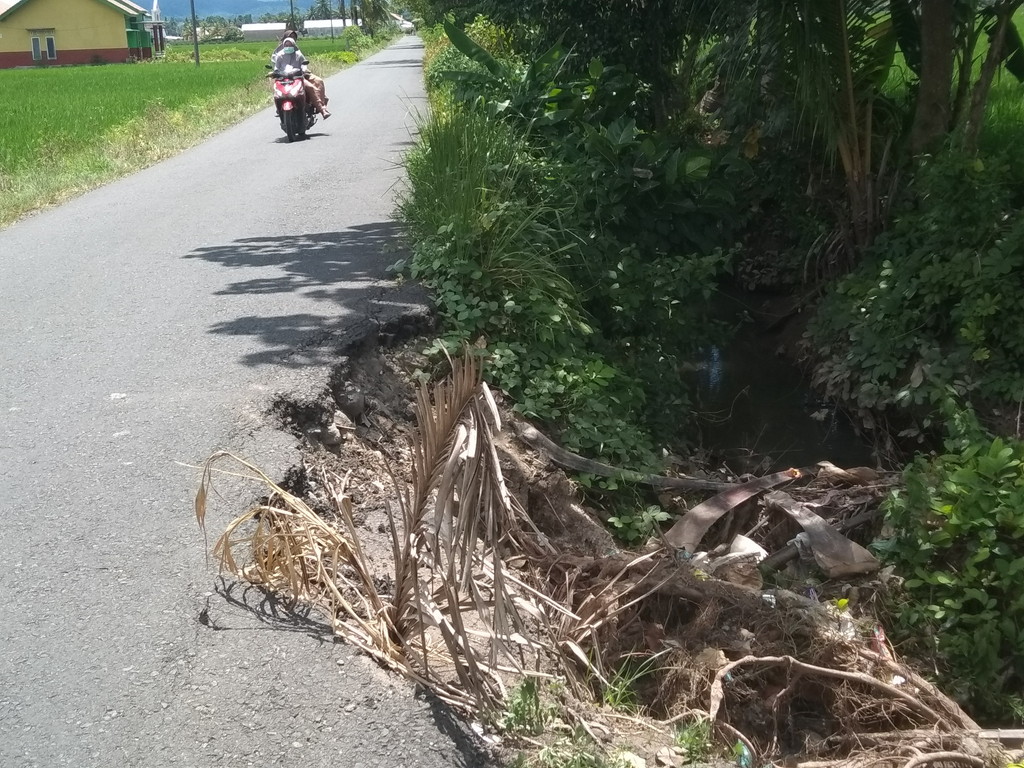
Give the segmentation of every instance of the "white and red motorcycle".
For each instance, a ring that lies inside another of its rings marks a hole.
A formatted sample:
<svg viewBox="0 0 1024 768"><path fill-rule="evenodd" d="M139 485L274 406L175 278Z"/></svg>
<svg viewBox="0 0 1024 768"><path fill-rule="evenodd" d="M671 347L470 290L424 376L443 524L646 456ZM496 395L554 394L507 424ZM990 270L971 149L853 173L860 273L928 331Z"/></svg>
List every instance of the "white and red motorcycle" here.
<svg viewBox="0 0 1024 768"><path fill-rule="evenodd" d="M306 91L305 82L301 71L289 68L286 72L272 71L268 76L274 80L274 100L281 128L286 133L289 142L306 137L306 132L315 124L317 116L316 110Z"/></svg>

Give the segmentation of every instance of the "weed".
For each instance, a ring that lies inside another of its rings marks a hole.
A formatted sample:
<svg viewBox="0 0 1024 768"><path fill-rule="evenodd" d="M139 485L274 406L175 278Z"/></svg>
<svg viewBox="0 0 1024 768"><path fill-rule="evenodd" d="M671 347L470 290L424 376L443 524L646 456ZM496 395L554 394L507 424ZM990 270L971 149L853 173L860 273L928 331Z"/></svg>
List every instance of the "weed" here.
<svg viewBox="0 0 1024 768"><path fill-rule="evenodd" d="M615 756L607 756L583 731L577 731L571 736L563 738L543 747L533 755L521 755L515 764L516 768L627 768L624 760Z"/></svg>
<svg viewBox="0 0 1024 768"><path fill-rule="evenodd" d="M705 762L712 756L714 749L711 724L707 718L696 718L691 721L678 724L675 733L675 744L684 749L686 754L687 763Z"/></svg>
<svg viewBox="0 0 1024 768"><path fill-rule="evenodd" d="M603 687L601 696L603 704L613 709L634 714L639 712L642 707L636 686L638 682L648 675L654 670L656 657L639 658L630 656L623 663L609 678L608 684Z"/></svg>
<svg viewBox="0 0 1024 768"><path fill-rule="evenodd" d="M506 708L501 721L501 727L510 734L533 736L542 734L546 724L551 718L555 711L553 707L542 702L539 687L536 679L528 677L512 691L506 701Z"/></svg>
<svg viewBox="0 0 1024 768"><path fill-rule="evenodd" d="M669 514L658 505L650 505L638 513L624 512L609 518L608 521L616 535L628 543L645 542L654 532L659 525L670 518Z"/></svg>

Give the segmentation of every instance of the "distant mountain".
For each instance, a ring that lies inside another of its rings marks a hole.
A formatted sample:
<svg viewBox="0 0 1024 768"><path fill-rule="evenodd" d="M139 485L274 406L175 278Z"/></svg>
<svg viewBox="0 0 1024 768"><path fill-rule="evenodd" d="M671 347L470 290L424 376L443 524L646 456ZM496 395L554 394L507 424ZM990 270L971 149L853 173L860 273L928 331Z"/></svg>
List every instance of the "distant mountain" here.
<svg viewBox="0 0 1024 768"><path fill-rule="evenodd" d="M196 13L199 18L214 16L230 17L251 14L255 22L262 14L288 12L291 7L289 0L195 0ZM190 0L160 0L159 4L162 17L182 19L190 16ZM295 0L294 5L296 16L304 17L311 4L311 0ZM151 9L153 0L136 0L138 4L147 9Z"/></svg>

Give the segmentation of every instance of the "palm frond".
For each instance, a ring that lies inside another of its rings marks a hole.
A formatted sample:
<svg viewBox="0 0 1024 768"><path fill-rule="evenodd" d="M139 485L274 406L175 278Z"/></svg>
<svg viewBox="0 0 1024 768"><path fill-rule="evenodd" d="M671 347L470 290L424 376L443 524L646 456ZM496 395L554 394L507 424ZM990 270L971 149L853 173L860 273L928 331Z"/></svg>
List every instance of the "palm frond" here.
<svg viewBox="0 0 1024 768"><path fill-rule="evenodd" d="M481 377L481 359L469 354L452 362L452 375L432 387L420 386L416 404L418 432L411 446L411 486L388 511L395 567L393 591L384 594L362 544L347 489L348 480L322 471L319 483L328 490L340 524L327 523L302 500L277 485L256 467L227 453L215 454L205 465L195 504L197 523L204 528L215 465L231 460L242 469L232 473L261 483L267 490L266 500L229 523L212 550L222 569L291 600L316 606L332 621L335 631L385 665L426 686L454 706L470 712L496 709L505 696L502 672L526 673L527 661L542 652L544 646L534 638L545 635L549 617L565 610L529 584L535 580L528 571L517 575L508 572L502 558L509 553L539 553L542 545L521 526L526 517L506 487L495 442L502 423L493 397Z"/></svg>

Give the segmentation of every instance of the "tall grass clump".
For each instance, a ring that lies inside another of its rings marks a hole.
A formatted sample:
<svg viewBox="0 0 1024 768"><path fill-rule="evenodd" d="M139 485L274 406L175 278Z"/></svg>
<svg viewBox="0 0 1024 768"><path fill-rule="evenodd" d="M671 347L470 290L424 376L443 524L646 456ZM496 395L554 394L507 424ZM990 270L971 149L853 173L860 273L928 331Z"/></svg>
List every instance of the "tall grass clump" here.
<svg viewBox="0 0 1024 768"><path fill-rule="evenodd" d="M489 376L514 399L520 412L561 428L563 441L571 448L632 463L654 454L648 440L630 412L633 403L643 402L634 382L608 363L590 343L593 335L578 287L567 276L565 265L580 258L580 237L557 224L566 212L547 198L540 178L542 167L522 135L506 122L493 120L482 111L457 109L436 115L421 127L418 146L407 156L409 188L400 203L400 214L406 222L414 250L407 271L430 288L447 329L443 342L452 349L465 342L483 342L490 359Z"/></svg>
<svg viewBox="0 0 1024 768"><path fill-rule="evenodd" d="M446 303L469 334L519 326L514 310L502 315L494 315L500 307L511 311L516 298L524 293L543 306L549 316L563 316L570 332L584 328L575 287L557 270L556 259L572 246L560 245L557 235L543 220L554 211L528 203L529 185L524 160L529 159L525 145L506 125L495 123L479 112L454 112L422 127L420 149L408 158L413 191L403 204L403 214L416 223L414 231L430 257L417 259L412 264L414 276L427 278L441 269L468 277L458 299L453 294ZM548 335L547 331L533 328L529 335Z"/></svg>

